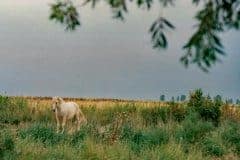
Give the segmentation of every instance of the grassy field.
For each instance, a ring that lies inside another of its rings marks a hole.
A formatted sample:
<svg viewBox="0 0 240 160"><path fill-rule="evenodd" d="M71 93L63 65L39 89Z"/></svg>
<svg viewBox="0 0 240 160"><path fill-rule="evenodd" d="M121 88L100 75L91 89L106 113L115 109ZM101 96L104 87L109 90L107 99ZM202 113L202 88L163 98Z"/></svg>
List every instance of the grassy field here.
<svg viewBox="0 0 240 160"><path fill-rule="evenodd" d="M240 110L239 106L227 104L218 99L213 99L202 94L201 90L197 90L190 94L188 101L179 103L171 102L135 101L104 99L80 99L66 98L66 100L73 100L78 103L88 120L88 124L81 127L80 131L75 132L70 129L75 125L71 121L65 134L56 133L56 124L53 113L51 111L51 99L48 97L14 97L0 96L0 159L41 160L74 160L80 159L103 160L126 160L130 159L159 160L187 160L218 159L231 160L240 159Z"/></svg>

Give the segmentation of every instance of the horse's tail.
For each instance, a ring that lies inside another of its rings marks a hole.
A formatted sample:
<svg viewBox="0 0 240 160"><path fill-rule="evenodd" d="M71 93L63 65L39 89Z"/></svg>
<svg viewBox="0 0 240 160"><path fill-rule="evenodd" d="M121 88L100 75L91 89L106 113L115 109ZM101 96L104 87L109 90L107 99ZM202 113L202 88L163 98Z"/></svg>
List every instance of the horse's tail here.
<svg viewBox="0 0 240 160"><path fill-rule="evenodd" d="M78 109L78 113L77 114L78 118L82 123L86 124L87 122L87 120L81 109L80 109L78 104L76 104L76 106Z"/></svg>

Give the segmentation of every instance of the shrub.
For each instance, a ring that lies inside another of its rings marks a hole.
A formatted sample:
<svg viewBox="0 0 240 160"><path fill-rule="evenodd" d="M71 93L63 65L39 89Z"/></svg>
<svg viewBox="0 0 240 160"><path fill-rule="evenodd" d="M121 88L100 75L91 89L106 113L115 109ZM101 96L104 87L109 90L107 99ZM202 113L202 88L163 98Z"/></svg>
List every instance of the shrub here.
<svg viewBox="0 0 240 160"><path fill-rule="evenodd" d="M170 111L172 116L175 121L181 122L183 119L184 121L184 119L186 115L186 108L185 110L184 106L178 105L180 104L172 103L170 106Z"/></svg>
<svg viewBox="0 0 240 160"><path fill-rule="evenodd" d="M213 102L210 96L208 96L204 97L202 92L200 88L193 93L190 94L190 99L188 105L191 108L199 114L203 120L210 121L212 121L216 126L219 124L220 120L221 113L220 108L220 102L217 100L214 101L216 102Z"/></svg>
<svg viewBox="0 0 240 160"><path fill-rule="evenodd" d="M168 119L170 114L169 107L163 107L165 106L161 107L158 109L158 111L159 115L161 120L163 121L161 122L167 123Z"/></svg>
<svg viewBox="0 0 240 160"><path fill-rule="evenodd" d="M212 130L213 130L214 127L211 122L205 122L199 119L198 120L198 116L196 113L192 113L182 122L182 126L178 128L177 129L175 135L176 139L179 141L184 141L188 143L194 143L200 139L203 138L204 135Z"/></svg>
<svg viewBox="0 0 240 160"><path fill-rule="evenodd" d="M152 129L144 132L142 131L136 131L128 142L129 142L131 147L133 151L138 152L139 152L143 149L152 148L158 145L166 144L169 140L169 135L167 131L163 129L159 128L155 128L157 129Z"/></svg>
<svg viewBox="0 0 240 160"><path fill-rule="evenodd" d="M165 144L167 143L169 139L169 135L167 131L163 129L159 128L155 128L157 129L152 129L148 131L145 133L147 137L147 143L149 147L153 147L157 145Z"/></svg>
<svg viewBox="0 0 240 160"><path fill-rule="evenodd" d="M219 95L218 95L214 97L214 104L215 106L219 106L219 107L223 105L222 97Z"/></svg>
<svg viewBox="0 0 240 160"><path fill-rule="evenodd" d="M134 135L134 131L131 125L129 124L124 124L121 131L120 140L127 140L132 139L133 135Z"/></svg>
<svg viewBox="0 0 240 160"><path fill-rule="evenodd" d="M132 137L129 142L131 149L136 153L140 153L140 152L145 146L147 138L145 134L141 131L137 131Z"/></svg>
<svg viewBox="0 0 240 160"><path fill-rule="evenodd" d="M82 128L81 126L81 129L73 134L71 137L71 142L70 140L71 145L75 146L79 146L80 144L80 147L82 143L86 137L89 132L89 128L87 126L83 126Z"/></svg>
<svg viewBox="0 0 240 160"><path fill-rule="evenodd" d="M0 159L15 159L15 146L12 135L5 131L1 131L0 134Z"/></svg>
<svg viewBox="0 0 240 160"><path fill-rule="evenodd" d="M140 131L137 131L135 132L130 140L134 143L139 145L142 144L146 143L147 139L146 133L145 135L144 132L143 132L139 130Z"/></svg>
<svg viewBox="0 0 240 160"><path fill-rule="evenodd" d="M196 111L200 112L199 111L200 109L203 105L204 97L203 98L203 93L201 89L198 89L194 91L195 92L190 93L190 98L188 104L188 106L195 110Z"/></svg>
<svg viewBox="0 0 240 160"><path fill-rule="evenodd" d="M6 109L4 108L10 104L10 98L7 96L0 95L0 108L1 110Z"/></svg>
<svg viewBox="0 0 240 160"><path fill-rule="evenodd" d="M208 96L204 98L204 102L202 107L200 108L200 112L199 112L201 117L205 120L210 120L217 126L218 126L220 119L221 114L220 107L219 105L215 105L213 101L211 100L210 96Z"/></svg>
<svg viewBox="0 0 240 160"><path fill-rule="evenodd" d="M167 107L153 107L149 108L145 108L141 109L141 115L144 121L144 124L147 125L157 125L160 120L162 120L165 124L167 121L168 116L169 118L169 108Z"/></svg>
<svg viewBox="0 0 240 160"><path fill-rule="evenodd" d="M27 103L26 99L22 98L12 98L5 96L0 96L0 122L3 123L18 124L22 121L30 121L31 119L31 115L29 114L30 112Z"/></svg>
<svg viewBox="0 0 240 160"><path fill-rule="evenodd" d="M141 114L144 121L144 124L147 125L157 125L159 117L157 116L159 116L157 110L157 108L153 107L155 108L145 108L141 110Z"/></svg>
<svg viewBox="0 0 240 160"><path fill-rule="evenodd" d="M205 154L215 156L219 156L217 157L223 156L224 152L224 150L222 146L217 142L210 138L206 138L202 143L202 148L205 153Z"/></svg>
<svg viewBox="0 0 240 160"><path fill-rule="evenodd" d="M225 130L222 134L222 137L224 141L231 144L235 148L235 152L240 155L240 126L239 124L234 122L231 122L227 125L231 126Z"/></svg>
<svg viewBox="0 0 240 160"><path fill-rule="evenodd" d="M45 126L41 124L35 124L26 129L23 129L18 132L18 136L23 139L27 138L27 137L31 138L36 141L39 141L46 145L52 145L58 143L68 137L63 134L57 134L54 130L53 128Z"/></svg>

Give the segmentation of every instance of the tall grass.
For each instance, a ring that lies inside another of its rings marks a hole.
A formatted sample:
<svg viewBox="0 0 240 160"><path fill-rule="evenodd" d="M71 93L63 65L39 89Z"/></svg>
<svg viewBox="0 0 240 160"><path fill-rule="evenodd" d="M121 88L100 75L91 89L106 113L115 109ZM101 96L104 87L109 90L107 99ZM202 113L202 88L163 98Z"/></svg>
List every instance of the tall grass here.
<svg viewBox="0 0 240 160"><path fill-rule="evenodd" d="M22 98L13 98L6 96L1 96L0 94L0 122L3 123L18 124L21 122L31 121L32 118L28 106L26 99Z"/></svg>
<svg viewBox="0 0 240 160"><path fill-rule="evenodd" d="M0 133L0 159L7 160L15 159L16 157L15 144L12 134L7 130L1 130Z"/></svg>
<svg viewBox="0 0 240 160"><path fill-rule="evenodd" d="M4 96L0 96L0 136L0 159L18 159L22 160L29 159L65 159L100 159L98 160L139 159L183 160L212 159L225 159L233 157L232 159L239 159L240 151L240 129L238 116L239 108L232 109L232 106L219 101L213 100L208 96L203 95L202 90L198 90L190 94L190 100L185 103L174 103L174 102L162 104L154 102L103 102L77 101L88 120L88 124L80 128L80 130L72 133L56 133L56 124L53 113L50 111L51 105L50 100L31 100L23 98L15 98ZM73 126L72 122L69 122L67 130Z"/></svg>

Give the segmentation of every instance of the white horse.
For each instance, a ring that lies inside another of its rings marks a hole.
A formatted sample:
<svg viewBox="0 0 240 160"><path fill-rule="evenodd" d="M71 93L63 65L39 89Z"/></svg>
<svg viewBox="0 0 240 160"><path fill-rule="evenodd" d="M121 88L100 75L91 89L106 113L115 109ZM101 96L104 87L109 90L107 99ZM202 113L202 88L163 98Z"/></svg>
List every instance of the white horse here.
<svg viewBox="0 0 240 160"><path fill-rule="evenodd" d="M76 117L77 125L77 130L81 129L80 128L81 123L86 123L87 121L84 115L79 107L77 103L73 102L65 102L62 98L58 97L53 97L52 100L52 111L55 112L56 122L57 120L57 134L59 131L60 127L62 127L62 134L64 131L65 125L67 120L70 120ZM60 122L61 118L63 120Z"/></svg>

